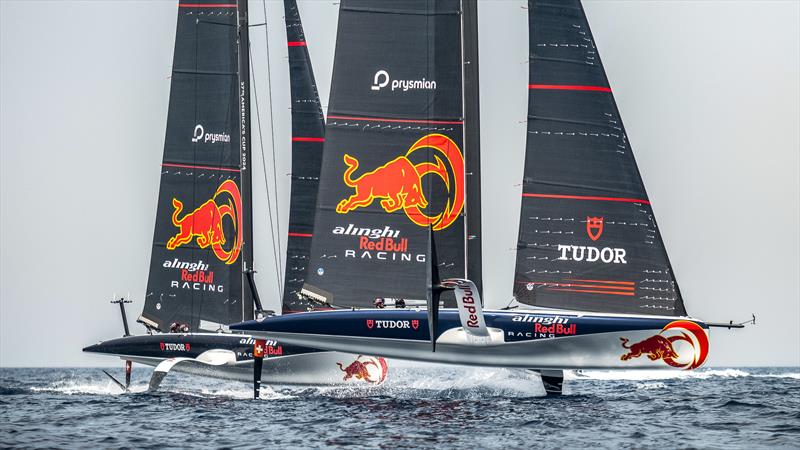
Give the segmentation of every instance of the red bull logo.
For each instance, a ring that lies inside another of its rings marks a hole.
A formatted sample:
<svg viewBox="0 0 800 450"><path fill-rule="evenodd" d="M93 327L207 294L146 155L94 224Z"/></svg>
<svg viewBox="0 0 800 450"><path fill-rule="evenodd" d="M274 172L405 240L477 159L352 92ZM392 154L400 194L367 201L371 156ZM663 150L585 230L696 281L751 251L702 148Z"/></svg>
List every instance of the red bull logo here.
<svg viewBox="0 0 800 450"><path fill-rule="evenodd" d="M416 141L406 153L371 171L353 179L353 175L359 166L359 161L346 153L343 158L347 168L343 175L344 184L356 190L350 197L339 202L336 208L337 213L345 214L356 209L371 205L375 199L381 199L380 204L386 213L393 213L402 209L408 218L415 224L425 227L432 225L433 230L438 231L446 228L453 224L463 209L465 196L464 191L464 163L462 153L453 140L441 134L429 134ZM423 192L422 179L428 175L437 176L443 181L448 193L448 200L443 210L437 214L430 214L424 211L430 205ZM432 151L435 163L430 162L412 163L410 158L417 150L428 149Z"/></svg>
<svg viewBox="0 0 800 450"><path fill-rule="evenodd" d="M664 327L660 333L635 344L628 345L629 339L621 337L622 347L629 351L619 358L625 361L645 355L652 361L662 360L670 366L690 370L700 367L705 361L708 355L709 345L708 335L704 329L694 322L684 320L672 321ZM680 352L676 351L676 344L685 349ZM692 349L690 353L687 348Z"/></svg>
<svg viewBox="0 0 800 450"><path fill-rule="evenodd" d="M237 184L232 180L227 180L221 183L213 197L202 204L193 211L186 214L180 219L179 216L183 209L183 203L176 198L171 199L174 210L172 217L172 222L179 230L177 234L169 239L166 246L167 250L173 250L196 239L197 244L201 249L211 246L217 258L227 264L233 264L238 258L241 248L242 237L241 208L241 197ZM230 219L234 225L235 235L231 243L225 236L223 225L226 218Z"/></svg>
<svg viewBox="0 0 800 450"><path fill-rule="evenodd" d="M359 355L353 362L346 366L337 362L338 367L344 374L343 380L347 381L351 379L362 380L371 383L379 384L384 381L388 373L388 366L384 358L376 357L367 357L362 362L363 355Z"/></svg>

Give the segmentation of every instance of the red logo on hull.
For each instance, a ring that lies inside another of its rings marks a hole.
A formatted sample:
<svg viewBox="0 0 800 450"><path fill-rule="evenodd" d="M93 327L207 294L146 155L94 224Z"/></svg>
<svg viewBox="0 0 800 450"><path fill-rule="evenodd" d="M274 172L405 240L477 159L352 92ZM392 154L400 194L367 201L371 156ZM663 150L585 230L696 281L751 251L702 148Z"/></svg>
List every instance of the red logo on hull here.
<svg viewBox="0 0 800 450"><path fill-rule="evenodd" d="M709 347L708 335L704 329L697 323L685 320L672 321L664 327L660 333L637 343L628 345L629 339L621 337L622 347L629 351L619 358L625 361L645 355L652 361L662 360L667 364L673 367L689 370L700 367L705 361L708 355ZM675 350L675 343L685 342L692 350L691 358L687 358Z"/></svg>
<svg viewBox="0 0 800 450"><path fill-rule="evenodd" d="M254 343L253 354L254 358L263 358L265 353L266 341L260 339L256 339Z"/></svg>
<svg viewBox="0 0 800 450"><path fill-rule="evenodd" d="M356 359L346 367L341 363L336 362L340 369L344 374L343 380L346 381L351 379L361 380L372 383L378 384L384 381L388 372L388 366L384 358L368 357L368 360L362 361L363 355L359 355ZM370 373L370 367L372 367L380 373Z"/></svg>

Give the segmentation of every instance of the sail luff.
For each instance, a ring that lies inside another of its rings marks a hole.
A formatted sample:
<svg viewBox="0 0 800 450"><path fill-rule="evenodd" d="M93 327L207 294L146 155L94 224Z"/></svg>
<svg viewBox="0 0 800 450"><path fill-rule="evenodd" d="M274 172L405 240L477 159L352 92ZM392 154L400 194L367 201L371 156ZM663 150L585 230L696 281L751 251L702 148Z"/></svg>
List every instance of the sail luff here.
<svg viewBox="0 0 800 450"><path fill-rule="evenodd" d="M237 44L238 62L238 89L240 149L241 184L243 212L242 227L243 240L242 247L242 310L242 320L251 320L254 316L254 293L246 279L245 271L253 270L254 243L253 224L253 190L251 160L252 160L250 106L250 48L249 33L248 0L237 0L238 26L238 40Z"/></svg>
<svg viewBox="0 0 800 450"><path fill-rule="evenodd" d="M480 294L482 295L482 234L481 191L480 112L479 89L478 12L477 0L462 0L462 29L463 81L464 141L466 192L465 218L466 228L465 238L466 244L466 277L474 282Z"/></svg>

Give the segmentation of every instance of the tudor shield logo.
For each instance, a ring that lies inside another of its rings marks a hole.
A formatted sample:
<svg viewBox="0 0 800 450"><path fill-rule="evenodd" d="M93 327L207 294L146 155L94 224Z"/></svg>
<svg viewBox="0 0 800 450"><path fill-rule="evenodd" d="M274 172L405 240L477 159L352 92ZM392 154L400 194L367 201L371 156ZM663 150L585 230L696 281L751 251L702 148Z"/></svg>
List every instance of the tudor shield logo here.
<svg viewBox="0 0 800 450"><path fill-rule="evenodd" d="M586 221L586 227L587 233L589 237L592 241L596 241L602 236L603 230L604 221L603 217L591 217L587 216Z"/></svg>
<svg viewBox="0 0 800 450"><path fill-rule="evenodd" d="M367 319L366 321L366 325L368 329L372 329L374 326L374 320L372 319Z"/></svg>

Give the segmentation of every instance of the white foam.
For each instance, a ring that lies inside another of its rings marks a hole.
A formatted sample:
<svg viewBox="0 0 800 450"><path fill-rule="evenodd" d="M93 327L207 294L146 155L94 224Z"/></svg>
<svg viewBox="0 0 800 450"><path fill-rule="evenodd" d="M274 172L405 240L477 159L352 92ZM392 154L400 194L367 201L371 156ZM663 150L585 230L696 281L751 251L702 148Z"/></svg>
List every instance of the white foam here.
<svg viewBox="0 0 800 450"><path fill-rule="evenodd" d="M800 380L800 373L779 373L777 374L756 374L752 375L753 377L764 378L785 378L796 379Z"/></svg>
<svg viewBox="0 0 800 450"><path fill-rule="evenodd" d="M120 395L125 393L120 387L113 382L109 380L105 382L97 381L76 380L72 379L68 380L63 380L54 382L47 386L43 387L31 387L30 389L35 392L55 392L67 395L85 394L96 395ZM143 392L147 390L148 385L131 385L128 392L135 393Z"/></svg>
<svg viewBox="0 0 800 450"><path fill-rule="evenodd" d="M190 392L180 392L185 394L203 396L222 397L245 400L253 398L253 391L250 389L239 389L233 388L231 389L201 389L200 391ZM275 391L273 388L266 386L262 386L260 390L259 397L260 400L283 400L297 398L294 396Z"/></svg>
<svg viewBox="0 0 800 450"><path fill-rule="evenodd" d="M565 380L578 380L582 379L601 380L622 380L635 381L654 380L677 379L708 379L714 377L730 378L743 377L776 378L783 378L800 379L800 373L769 373L765 374L751 373L745 370L728 368L729 369L704 369L692 371L670 370L635 370L613 371L574 371L565 372Z"/></svg>

